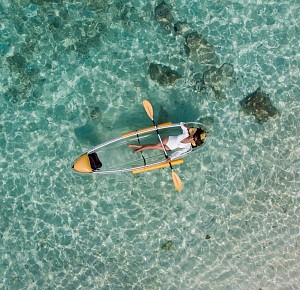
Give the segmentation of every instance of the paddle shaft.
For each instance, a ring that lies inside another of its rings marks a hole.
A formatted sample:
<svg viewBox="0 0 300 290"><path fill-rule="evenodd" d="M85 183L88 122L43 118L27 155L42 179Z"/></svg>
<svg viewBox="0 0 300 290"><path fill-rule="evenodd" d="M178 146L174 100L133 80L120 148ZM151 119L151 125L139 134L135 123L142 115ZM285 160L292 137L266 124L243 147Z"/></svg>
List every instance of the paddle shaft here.
<svg viewBox="0 0 300 290"><path fill-rule="evenodd" d="M157 133L159 139L162 146L162 148L164 152L165 158L168 159L168 155L159 133L158 128L154 120L153 113L153 109L151 104L148 100L144 100L143 103L144 108L149 117L152 121ZM182 190L182 183L180 178L175 172L173 169L171 162L169 160L169 165L172 172L172 176L174 185L177 190L180 191Z"/></svg>
<svg viewBox="0 0 300 290"><path fill-rule="evenodd" d="M162 141L161 137L159 133L158 128L153 118L152 120L153 124L156 130L156 132L158 136L160 142L162 146L164 153L166 159L168 159L168 155L166 151L165 146ZM169 162L170 167L173 171L173 168L171 162Z"/></svg>

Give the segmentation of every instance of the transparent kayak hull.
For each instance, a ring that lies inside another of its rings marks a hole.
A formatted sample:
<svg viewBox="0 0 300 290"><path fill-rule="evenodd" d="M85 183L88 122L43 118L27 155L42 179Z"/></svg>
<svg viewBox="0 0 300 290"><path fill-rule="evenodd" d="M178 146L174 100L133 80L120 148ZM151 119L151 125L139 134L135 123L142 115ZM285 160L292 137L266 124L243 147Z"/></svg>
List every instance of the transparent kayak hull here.
<svg viewBox="0 0 300 290"><path fill-rule="evenodd" d="M159 142L156 130L153 126L151 127L125 133L116 138L98 145L92 148L77 158L73 164L73 168L76 172L86 174L108 174L131 171L133 173L146 171L164 167L170 165L165 160L164 152L157 150L149 150L137 153L133 153L133 149L126 146L129 144L154 144ZM175 136L181 134L182 131L179 123L173 124L170 122L158 125L159 133L162 139L168 136ZM194 122L186 122L191 127L203 127L202 124ZM181 158L180 159L188 154L198 150L198 147L178 157ZM183 162L175 162L174 165L182 163ZM171 150L168 155L172 154Z"/></svg>

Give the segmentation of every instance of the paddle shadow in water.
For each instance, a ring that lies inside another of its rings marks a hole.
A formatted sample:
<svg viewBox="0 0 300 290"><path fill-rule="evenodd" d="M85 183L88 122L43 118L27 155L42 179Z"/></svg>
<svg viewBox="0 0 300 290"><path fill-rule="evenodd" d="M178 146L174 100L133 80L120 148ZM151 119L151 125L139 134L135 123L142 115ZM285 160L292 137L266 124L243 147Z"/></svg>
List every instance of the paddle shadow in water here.
<svg viewBox="0 0 300 290"><path fill-rule="evenodd" d="M74 129L75 134L79 142L86 145L93 146L97 144L101 143L102 140L101 139L96 125L91 122L87 122L86 124L80 127Z"/></svg>

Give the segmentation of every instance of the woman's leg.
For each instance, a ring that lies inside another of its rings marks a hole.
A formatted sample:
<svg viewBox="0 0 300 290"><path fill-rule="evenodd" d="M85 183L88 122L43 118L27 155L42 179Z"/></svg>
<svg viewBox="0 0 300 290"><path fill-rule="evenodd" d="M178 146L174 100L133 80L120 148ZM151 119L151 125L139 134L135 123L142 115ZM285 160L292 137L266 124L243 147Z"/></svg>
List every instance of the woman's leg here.
<svg viewBox="0 0 300 290"><path fill-rule="evenodd" d="M162 144L159 142L155 144L138 145L134 146L131 147L138 148L134 150L134 153L136 153L147 150L163 150ZM169 137L166 137L162 139L163 145L164 143L164 148L168 151L170 150L168 146L166 146L166 145L168 141Z"/></svg>
<svg viewBox="0 0 300 290"><path fill-rule="evenodd" d="M141 148L142 146L143 145L130 144L126 145L130 148Z"/></svg>

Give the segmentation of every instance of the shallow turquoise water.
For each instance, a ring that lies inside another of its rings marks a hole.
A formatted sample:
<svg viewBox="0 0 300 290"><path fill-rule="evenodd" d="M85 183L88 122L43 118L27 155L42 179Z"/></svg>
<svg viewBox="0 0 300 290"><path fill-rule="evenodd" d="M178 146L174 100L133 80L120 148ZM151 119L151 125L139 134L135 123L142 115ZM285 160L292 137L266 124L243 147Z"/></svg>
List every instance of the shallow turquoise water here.
<svg viewBox="0 0 300 290"><path fill-rule="evenodd" d="M191 30L202 34L213 47L219 60L218 67L224 63L232 63L235 73L235 82L221 86L226 98L218 101L211 90L200 93L194 90L193 75L205 71L209 66L195 63L185 54L183 37L165 28L155 20L154 9L157 3L153 1L38 1L0 1L1 112L0 139L1 154L0 253L2 254L0 289L298 289L300 261L300 205L299 87L300 81L300 10L298 0L284 1L232 1L225 5L220 1L169 1L174 21L187 21ZM125 174L91 178L74 174L70 168L72 161L82 152L92 146L115 137L120 133L152 125L140 104L145 97L152 102L158 122L202 120L211 131L200 155L188 157L184 165L175 169L185 184L180 194L173 189L170 173L168 169L136 176ZM239 102L259 87L268 94L281 115L259 125L254 118L241 112ZM150 79L148 67L151 62L165 64L183 75L173 86L162 86Z"/></svg>

